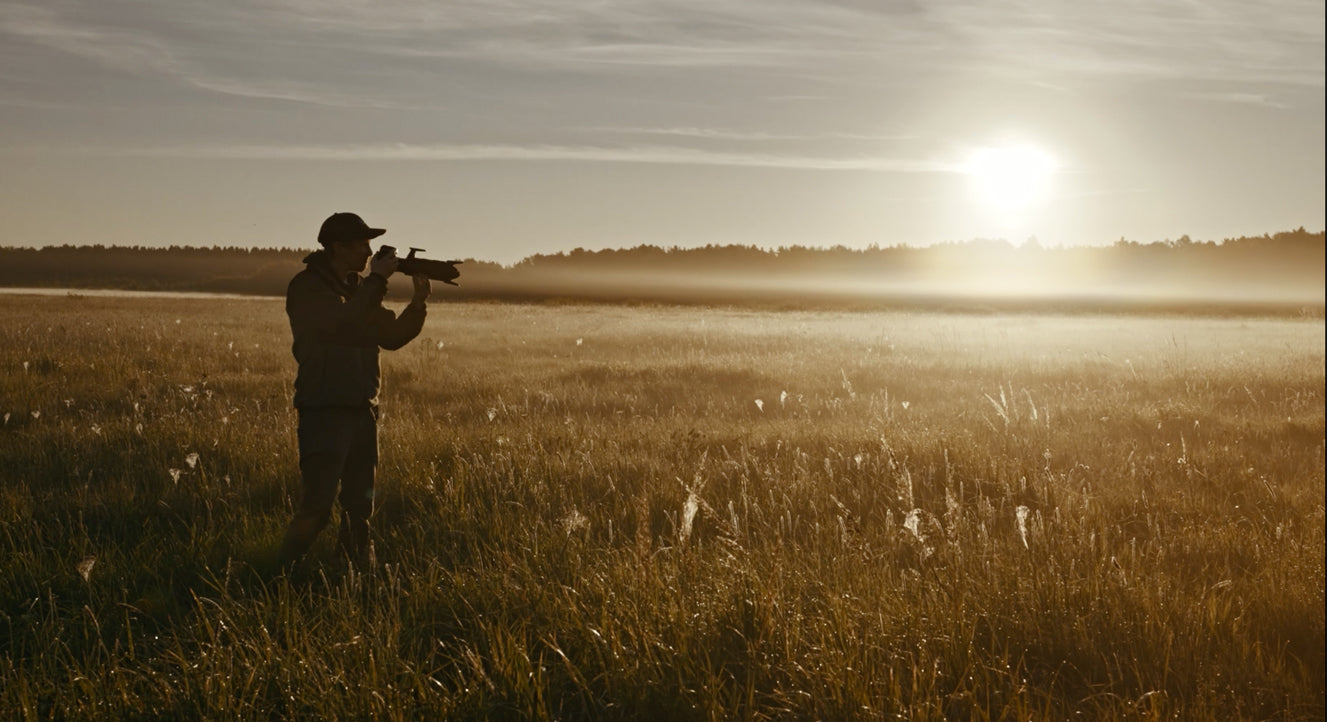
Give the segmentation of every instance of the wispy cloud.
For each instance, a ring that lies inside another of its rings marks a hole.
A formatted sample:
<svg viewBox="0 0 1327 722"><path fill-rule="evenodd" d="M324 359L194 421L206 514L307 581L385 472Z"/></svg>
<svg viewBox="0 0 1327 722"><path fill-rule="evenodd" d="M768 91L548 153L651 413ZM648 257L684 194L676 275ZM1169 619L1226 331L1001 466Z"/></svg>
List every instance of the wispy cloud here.
<svg viewBox="0 0 1327 722"><path fill-rule="evenodd" d="M0 32L15 37L88 59L111 68L133 72L172 72L179 62L163 44L138 34L119 30L81 26L64 22L56 11L46 6L5 4L0 6Z"/></svg>
<svg viewBox="0 0 1327 722"><path fill-rule="evenodd" d="M0 35L5 34L88 60L105 68L140 76L165 76L191 87L232 96L262 99L275 99L333 107L393 107L393 104L359 95L337 94L327 85L319 86L284 79L228 76L211 71L179 49L178 39L163 38L145 31L70 22L50 7L12 4L0 6Z"/></svg>
<svg viewBox="0 0 1327 722"><path fill-rule="evenodd" d="M630 135L667 136L701 139L759 142L772 141L847 140L866 141L899 141L915 139L917 136L909 134L885 135L833 132L793 134L752 131L740 131L712 128L688 127L655 128L649 127L613 127L592 127L584 129L591 132Z"/></svg>
<svg viewBox="0 0 1327 722"><path fill-rule="evenodd" d="M1221 103L1252 105L1276 109L1286 109L1291 107L1284 103L1273 100L1265 93L1215 92L1207 92L1205 93L1186 93L1185 96L1196 100Z"/></svg>
<svg viewBox="0 0 1327 722"><path fill-rule="evenodd" d="M1324 80L1324 4L1319 0L1275 0L1253 3L1231 0L1186 1L1122 0L1113 3L1050 5L1032 0L1000 0L981 3L949 3L936 5L936 16L948 32L961 39L996 70L1044 71L1085 79L1123 77L1262 83L1267 82L1323 87Z"/></svg>
<svg viewBox="0 0 1327 722"><path fill-rule="evenodd" d="M625 0L610 3L568 4L559 0L385 0L369 4L339 0L243 0L237 3L149 0L109 0L73 5L16 1L0 4L0 33L128 73L168 77L189 87L232 96L347 107L396 107L407 97L427 96L444 80L484 88L499 73L520 73L520 83L507 74L500 92L549 96L573 80L587 87L605 77L683 77L706 82L724 78L740 97L807 96L878 92L881 83L943 82L939 75L995 74L1040 84L1107 77L1218 79L1243 83L1271 82L1323 87L1323 7L1321 0L1274 0L1252 4L1244 0L1124 0L1106 5L1046 4L1037 0L963 0L943 3L774 0L674 0ZM681 102L730 103L702 84ZM649 92L646 83L626 91ZM604 93L625 91L615 84Z"/></svg>
<svg viewBox="0 0 1327 722"><path fill-rule="evenodd" d="M393 143L352 145L223 145L171 147L89 148L77 151L33 148L9 148L8 154L54 152L129 157L351 161L553 161L717 166L822 171L866 171L900 173L925 173L956 172L955 164L934 160L866 156L856 157L829 157L711 151L665 146L604 147L600 146L472 144L443 144L421 145Z"/></svg>

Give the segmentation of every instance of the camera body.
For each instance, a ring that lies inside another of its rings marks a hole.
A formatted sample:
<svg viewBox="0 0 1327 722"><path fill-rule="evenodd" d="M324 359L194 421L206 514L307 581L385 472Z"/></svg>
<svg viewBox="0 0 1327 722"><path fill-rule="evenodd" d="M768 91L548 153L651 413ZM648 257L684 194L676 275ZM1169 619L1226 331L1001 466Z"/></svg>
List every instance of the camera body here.
<svg viewBox="0 0 1327 722"><path fill-rule="evenodd" d="M401 273L412 276L423 275L431 279L455 286L460 285L453 281L461 274L455 266L463 261L457 260L444 261L415 257L416 252L422 250L412 247L406 257L400 259L397 269ZM378 249L378 255L395 254L395 246L383 245Z"/></svg>

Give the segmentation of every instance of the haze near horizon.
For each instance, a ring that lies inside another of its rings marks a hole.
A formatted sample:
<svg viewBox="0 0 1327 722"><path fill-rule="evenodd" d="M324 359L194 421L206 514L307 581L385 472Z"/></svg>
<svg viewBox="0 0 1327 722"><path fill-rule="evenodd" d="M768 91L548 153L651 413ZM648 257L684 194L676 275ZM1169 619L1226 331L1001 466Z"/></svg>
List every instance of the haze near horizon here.
<svg viewBox="0 0 1327 722"><path fill-rule="evenodd" d="M1324 225L1324 9L1320 2L1166 2L1064 7L1021 2L922 4L629 2L581 9L540 2L320 4L285 2L218 4L147 2L0 2L0 208L8 246L81 244L308 247L326 214L348 209L389 230L386 240L444 255L507 262L573 248L731 244L865 247L992 238L1069 245L1177 238L1214 239Z"/></svg>

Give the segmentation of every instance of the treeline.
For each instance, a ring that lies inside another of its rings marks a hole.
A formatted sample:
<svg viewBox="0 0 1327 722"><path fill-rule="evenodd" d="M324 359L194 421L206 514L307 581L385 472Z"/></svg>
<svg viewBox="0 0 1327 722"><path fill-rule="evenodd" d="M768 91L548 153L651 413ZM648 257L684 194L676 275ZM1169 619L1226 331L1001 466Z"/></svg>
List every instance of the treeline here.
<svg viewBox="0 0 1327 722"><path fill-rule="evenodd" d="M1090 305L1130 303L1251 304L1322 307L1324 299L1324 232L1295 231L1211 241L1179 240L1143 243L1123 239L1103 247L1044 247L1032 241L1019 247L1000 240L977 240L920 247L819 248L796 246L769 249L739 245L712 245L690 248L652 246L533 255L511 266L469 259L461 265L461 287L445 291L450 298L506 300L570 300L773 304L778 306L931 304L947 300L1005 306L1027 302ZM309 249L108 247L98 245L0 249L0 286L84 288L281 295ZM394 293L405 293L409 284L403 278L393 285Z"/></svg>
<svg viewBox="0 0 1327 722"><path fill-rule="evenodd" d="M88 245L82 246L62 245L39 248L0 248L0 286L89 288L152 291L201 291L267 295L283 293L285 284L307 251L288 249L171 246L165 247Z"/></svg>

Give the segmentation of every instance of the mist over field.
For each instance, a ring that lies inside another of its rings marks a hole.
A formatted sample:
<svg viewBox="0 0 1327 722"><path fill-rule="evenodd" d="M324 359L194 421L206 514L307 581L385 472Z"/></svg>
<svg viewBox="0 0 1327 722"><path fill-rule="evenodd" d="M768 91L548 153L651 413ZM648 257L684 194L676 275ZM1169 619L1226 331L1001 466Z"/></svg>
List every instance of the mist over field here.
<svg viewBox="0 0 1327 722"><path fill-rule="evenodd" d="M322 538L307 566L280 576L271 563L297 484L289 327L279 300L0 296L0 709L8 718L751 719L1315 719L1324 716L1324 328L1320 318L1180 315L785 311L708 307L451 303L440 289L420 338L386 355L373 563L349 568Z"/></svg>
<svg viewBox="0 0 1327 722"><path fill-rule="evenodd" d="M657 247L653 246L535 255L508 266L469 258L460 265L460 287L438 286L448 298L523 301L568 299L586 301L756 305L766 307L936 308L949 306L1062 310L1176 308L1320 313L1324 303L1324 234L1298 231L1204 243L1190 239L1144 244L1122 240L1108 247L1043 247L1034 240L1017 247L1004 241L974 241L925 247L761 249L753 246ZM61 246L36 249L0 248L0 286L227 292L279 296L309 250ZM420 255L448 261L446 245L437 245ZM398 293L408 288L408 278L395 280Z"/></svg>

